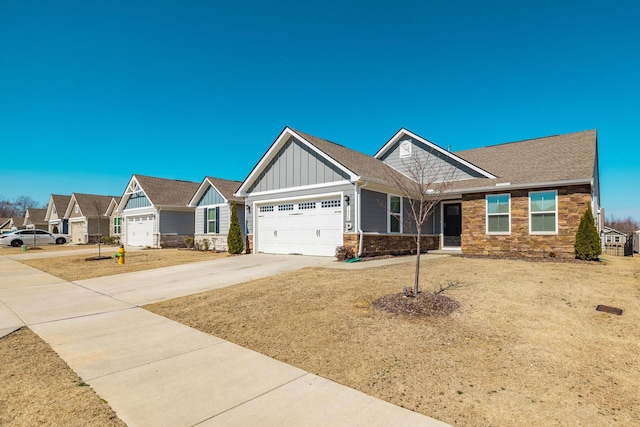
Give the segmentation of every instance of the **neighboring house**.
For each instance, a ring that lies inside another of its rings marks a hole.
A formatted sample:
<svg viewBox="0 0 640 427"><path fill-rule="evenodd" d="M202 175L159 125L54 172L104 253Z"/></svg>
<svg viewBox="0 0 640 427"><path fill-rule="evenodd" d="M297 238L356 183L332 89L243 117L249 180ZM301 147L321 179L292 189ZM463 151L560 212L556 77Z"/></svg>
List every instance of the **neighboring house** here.
<svg viewBox="0 0 640 427"><path fill-rule="evenodd" d="M47 209L28 208L25 213L23 224L24 228L29 229L38 229L47 230L48 224L45 218Z"/></svg>
<svg viewBox="0 0 640 427"><path fill-rule="evenodd" d="M194 216L195 208L187 205L201 184L194 182L159 178L140 175L133 175L127 185L118 207L122 217L122 243L131 246L156 247L183 247L185 237L194 237Z"/></svg>
<svg viewBox="0 0 640 427"><path fill-rule="evenodd" d="M97 243L102 235L109 235L109 219L105 214L106 210L114 196L74 193L70 197L69 203L65 211L64 218L68 220L69 228L69 233L72 243Z"/></svg>
<svg viewBox="0 0 640 427"><path fill-rule="evenodd" d="M227 238L230 224L232 204L235 203L243 238L245 234L245 218L244 199L233 195L242 182L209 177L205 177L203 181L189 203L190 206L195 208L195 240L199 245L205 238L210 242L209 249L228 251Z"/></svg>
<svg viewBox="0 0 640 427"><path fill-rule="evenodd" d="M281 133L239 188L235 195L245 197L248 239L252 252L289 253L331 256L339 245L354 247L359 255L397 254L414 252L414 231L408 223L407 204L395 182L394 174L405 172L406 162L419 152L454 170L456 177L422 231L424 235L423 248L461 251L466 254L573 257L575 236L581 216L589 205L595 213L599 211L599 185L596 131L587 131L510 143L452 153L405 129L400 129L373 157L287 127Z"/></svg>
<svg viewBox="0 0 640 427"><path fill-rule="evenodd" d="M118 209L119 204L121 200L121 197L113 197L108 206L105 214L109 219L110 223L109 230L109 235L112 236L117 237L117 241L121 241L122 229L122 217L121 213Z"/></svg>
<svg viewBox="0 0 640 427"><path fill-rule="evenodd" d="M26 228L23 226L24 218L18 217L13 217L4 219L0 223L0 233L6 233Z"/></svg>
<svg viewBox="0 0 640 427"><path fill-rule="evenodd" d="M617 246L621 247L624 246L627 240L627 234L619 231L607 226L604 226L601 232L601 239L602 243L605 247L610 246Z"/></svg>
<svg viewBox="0 0 640 427"><path fill-rule="evenodd" d="M71 197L70 195L58 195L52 194L48 204L45 217L45 221L48 223L47 228L49 232L55 232L65 234L69 234L68 224L68 220L63 217L69 204Z"/></svg>

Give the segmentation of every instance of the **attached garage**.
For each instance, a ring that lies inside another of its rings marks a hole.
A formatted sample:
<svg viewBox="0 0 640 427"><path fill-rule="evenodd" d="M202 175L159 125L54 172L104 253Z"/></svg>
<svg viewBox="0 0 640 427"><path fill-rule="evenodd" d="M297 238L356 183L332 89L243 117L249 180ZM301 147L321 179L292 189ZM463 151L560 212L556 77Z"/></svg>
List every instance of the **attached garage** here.
<svg viewBox="0 0 640 427"><path fill-rule="evenodd" d="M126 243L130 246L140 246L144 247L149 246L153 246L153 241L154 219L153 215L147 215L143 216L126 217Z"/></svg>
<svg viewBox="0 0 640 427"><path fill-rule="evenodd" d="M85 221L74 221L69 223L69 233L71 237L71 241L74 243L86 243L85 236Z"/></svg>
<svg viewBox="0 0 640 427"><path fill-rule="evenodd" d="M341 202L341 198L332 198L317 200L300 200L275 203L256 204L255 246L257 252L284 254L297 254L323 256L334 256L336 247L342 245L342 220L343 216Z"/></svg>

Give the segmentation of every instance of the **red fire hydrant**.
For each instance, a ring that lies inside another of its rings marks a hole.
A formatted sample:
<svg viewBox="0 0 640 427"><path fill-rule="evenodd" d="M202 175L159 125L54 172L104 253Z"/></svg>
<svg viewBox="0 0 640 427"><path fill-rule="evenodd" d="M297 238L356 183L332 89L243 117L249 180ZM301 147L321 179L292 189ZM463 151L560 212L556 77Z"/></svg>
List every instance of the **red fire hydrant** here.
<svg viewBox="0 0 640 427"><path fill-rule="evenodd" d="M114 256L116 259L118 264L125 264L125 252L124 247L122 244Z"/></svg>

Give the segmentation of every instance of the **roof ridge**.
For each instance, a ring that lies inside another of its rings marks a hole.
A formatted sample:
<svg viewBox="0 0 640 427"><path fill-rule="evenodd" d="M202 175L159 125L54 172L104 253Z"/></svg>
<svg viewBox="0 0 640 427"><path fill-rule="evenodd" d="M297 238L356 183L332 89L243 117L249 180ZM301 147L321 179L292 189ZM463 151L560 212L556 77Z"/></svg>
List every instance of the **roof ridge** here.
<svg viewBox="0 0 640 427"><path fill-rule="evenodd" d="M458 153L476 150L513 144L523 143L527 142L545 140L545 139L554 138L573 135L577 135L583 133L593 132L597 132L597 129L590 129L588 130L579 131L573 132L565 133L550 135L539 137L526 139L493 144L480 147L464 149L465 150L459 150L453 153Z"/></svg>

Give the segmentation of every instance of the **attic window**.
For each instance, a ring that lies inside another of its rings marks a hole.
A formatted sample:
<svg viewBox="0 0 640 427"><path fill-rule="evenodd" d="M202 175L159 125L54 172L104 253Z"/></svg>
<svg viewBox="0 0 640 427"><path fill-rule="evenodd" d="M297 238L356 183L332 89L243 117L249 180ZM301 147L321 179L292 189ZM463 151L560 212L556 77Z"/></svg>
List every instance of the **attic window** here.
<svg viewBox="0 0 640 427"><path fill-rule="evenodd" d="M412 150L412 145L410 141L409 140L405 140L400 142L399 151L399 157L402 158L406 158L411 156Z"/></svg>
<svg viewBox="0 0 640 427"><path fill-rule="evenodd" d="M79 213L79 206L77 205L75 205L75 213Z"/></svg>

